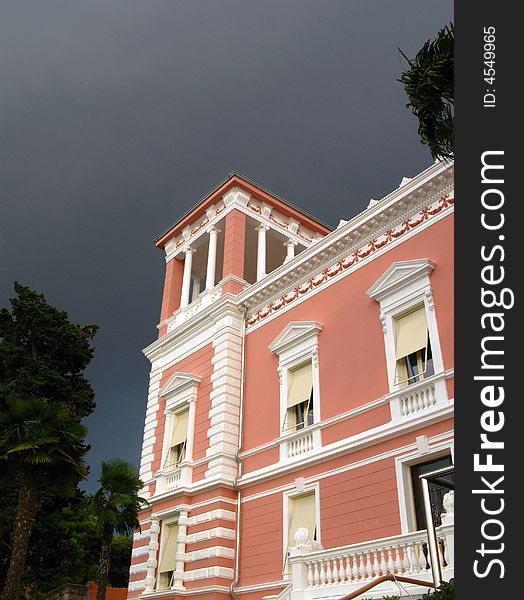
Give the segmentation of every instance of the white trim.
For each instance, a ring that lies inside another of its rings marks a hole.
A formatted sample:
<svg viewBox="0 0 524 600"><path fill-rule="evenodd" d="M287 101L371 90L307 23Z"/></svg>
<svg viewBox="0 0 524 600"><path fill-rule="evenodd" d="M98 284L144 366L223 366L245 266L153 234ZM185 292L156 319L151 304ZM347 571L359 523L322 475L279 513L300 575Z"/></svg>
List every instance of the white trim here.
<svg viewBox="0 0 524 600"><path fill-rule="evenodd" d="M311 450L320 448L322 444L321 439L320 428L317 426L321 421L320 381L318 353L319 349L319 334L322 330L322 325L314 321L297 321L288 323L282 331L269 346L269 350L275 353L279 357L278 373L280 384L280 412L279 425L281 433L278 441L280 461L285 462L292 460L296 463L296 458L288 456L289 441L312 432L312 446ZM305 426L301 431L282 431L288 410L287 404L290 372L294 369L311 361L313 397L313 427Z"/></svg>
<svg viewBox="0 0 524 600"><path fill-rule="evenodd" d="M416 443L411 443L380 454L375 455L350 464L317 474L313 475L304 480L307 484L314 482L365 466L372 463L396 456L400 454L416 450ZM258 492L242 498L242 503L259 499L274 494L284 492L295 488L295 481L284 485ZM447 440L454 435L454 431L448 431L432 437L430 440L436 443L442 440Z"/></svg>
<svg viewBox="0 0 524 600"><path fill-rule="evenodd" d="M417 530L415 519L415 514L410 467L419 463L445 456L450 454L453 462L453 440L447 440L441 442L430 444L427 452L421 452L420 448L416 448L413 452L395 458L395 467L397 483L398 502L400 511L401 528L402 534Z"/></svg>
<svg viewBox="0 0 524 600"><path fill-rule="evenodd" d="M404 435L406 433L449 418L453 417L453 401L443 404L438 404L405 421L390 421L386 423L335 442L319 449L314 454L304 454L304 459L299 462L290 461L272 464L243 475L238 483L242 489L249 486L295 470L302 469L334 457L374 445L383 441Z"/></svg>
<svg viewBox="0 0 524 600"><path fill-rule="evenodd" d="M437 323L434 308L430 277L435 265L431 260L425 258L413 260L394 262L368 291L368 295L380 304L380 318L383 329L389 388L392 393L402 388L396 383L397 363L395 349L395 323L397 318L403 314L420 305L424 306L425 313L433 359L434 373L438 374L444 372L444 366ZM438 400L444 402L448 399L445 382L438 389ZM392 404L392 419L400 418L396 406Z"/></svg>
<svg viewBox="0 0 524 600"><path fill-rule="evenodd" d="M402 236L397 239L392 241L365 258L360 260L352 266L342 271L307 293L291 302L287 305L260 320L256 323L248 326L246 331L246 335L250 334L266 324L284 314L333 285L337 283L349 275L364 267L374 260L386 254L438 222L454 213L454 205L451 205L415 228L407 232ZM273 271L264 281L269 288L277 284L278 280L266 282L274 273ZM248 318L255 311L265 307L262 305L251 306ZM293 289L307 281L307 277L303 277L295 283ZM244 295L252 289L250 287L241 294L239 300L245 302ZM283 296L291 290L283 288L279 298ZM294 260L300 258L305 261L304 252L296 256ZM336 265L337 260L333 258L329 267ZM312 255L306 265L314 261L315 255ZM319 275L316 271L312 276ZM291 261L285 265L291 264ZM284 278L285 274L280 276ZM348 251L348 255L352 254Z"/></svg>
<svg viewBox="0 0 524 600"><path fill-rule="evenodd" d="M287 572L287 563L286 554L289 549L289 544L290 510L290 501L313 492L315 500L315 513L317 538L316 540L320 545L321 541L321 530L320 493L320 484L316 482L305 484L303 479L300 483L296 479L292 488L288 491L284 491L282 495L283 509L283 545L282 564L286 567L285 575ZM308 532L311 538L313 532Z"/></svg>
<svg viewBox="0 0 524 600"><path fill-rule="evenodd" d="M187 545L197 543L203 541L219 539L227 539L231 540L235 539L235 530L222 527L217 527L205 530L192 534L187 534L186 541Z"/></svg>

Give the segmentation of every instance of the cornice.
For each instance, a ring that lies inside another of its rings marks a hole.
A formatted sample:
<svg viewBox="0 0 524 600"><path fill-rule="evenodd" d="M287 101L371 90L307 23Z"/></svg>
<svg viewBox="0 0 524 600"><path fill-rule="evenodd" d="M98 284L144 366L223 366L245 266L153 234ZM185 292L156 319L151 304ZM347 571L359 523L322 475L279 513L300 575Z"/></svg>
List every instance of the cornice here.
<svg viewBox="0 0 524 600"><path fill-rule="evenodd" d="M248 308L248 326L253 325L275 311L292 302L305 293L375 252L453 205L453 164L439 162L361 213L274 271L267 277L251 286L240 294L240 299Z"/></svg>

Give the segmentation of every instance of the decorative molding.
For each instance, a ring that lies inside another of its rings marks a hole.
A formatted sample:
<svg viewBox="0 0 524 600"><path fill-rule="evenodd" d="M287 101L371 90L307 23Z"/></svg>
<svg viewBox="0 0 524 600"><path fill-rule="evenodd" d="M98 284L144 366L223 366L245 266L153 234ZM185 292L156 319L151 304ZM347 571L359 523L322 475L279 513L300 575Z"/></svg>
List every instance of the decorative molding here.
<svg viewBox="0 0 524 600"><path fill-rule="evenodd" d="M435 267L435 263L427 258L395 262L386 270L376 282L367 292L369 296L379 302L385 297L389 296L412 283L419 278L429 276ZM427 291L425 296L431 296L431 292Z"/></svg>
<svg viewBox="0 0 524 600"><path fill-rule="evenodd" d="M171 409L173 405L188 399L188 397L192 398L196 396L196 390L202 379L202 377L183 372L175 372L168 380L164 386L159 390L159 396L163 397L166 401L173 400L169 404Z"/></svg>
<svg viewBox="0 0 524 600"><path fill-rule="evenodd" d="M322 329L322 325L314 321L297 321L289 323L277 337L273 341L268 347L270 351L280 355L291 347L297 345L306 339L309 338L318 336L318 334Z"/></svg>
<svg viewBox="0 0 524 600"><path fill-rule="evenodd" d="M359 262L426 222L446 209L454 205L454 199L444 195L433 205L426 206L417 215L404 219L401 224L396 227L390 228L385 232L361 245L348 238L349 246L354 248L350 255L336 261L318 271L318 267L312 256L309 263L305 263L305 268L295 267L293 275L282 279L283 284L289 285L290 278L297 279L302 270L306 273L314 266L317 270L316 274L307 278L305 282L295 286L290 291L268 303L264 307L254 311L247 319L248 327L254 325L297 300L341 273L354 266ZM273 296L266 286L266 293L260 291L260 299ZM254 306L258 304L255 297L249 300L245 300L248 305ZM273 284L275 289L284 286L276 280ZM288 261L287 265L291 265L294 261ZM347 245L342 241L342 247ZM300 255L296 258L304 258ZM330 239L328 235L325 239Z"/></svg>

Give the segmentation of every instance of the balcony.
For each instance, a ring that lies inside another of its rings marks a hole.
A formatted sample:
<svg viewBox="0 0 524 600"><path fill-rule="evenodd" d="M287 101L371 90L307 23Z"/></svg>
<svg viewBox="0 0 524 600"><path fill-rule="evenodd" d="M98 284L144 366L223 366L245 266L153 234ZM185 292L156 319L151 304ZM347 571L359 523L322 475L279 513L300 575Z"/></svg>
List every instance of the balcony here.
<svg viewBox="0 0 524 600"><path fill-rule="evenodd" d="M156 477L156 488L155 495L157 495L172 492L190 483L192 478L192 467L186 463L181 463L181 466L173 469L167 469L157 472Z"/></svg>
<svg viewBox="0 0 524 600"><path fill-rule="evenodd" d="M387 398L390 404L392 419L402 420L402 421L421 416L428 412L445 406L449 403L446 385L446 373L440 373L414 384L399 389L389 394Z"/></svg>
<svg viewBox="0 0 524 600"><path fill-rule="evenodd" d="M428 582L428 588L433 580L430 555L427 543L427 532L424 530L347 546L312 552L308 546L291 548L289 561L292 575L292 600L310 600L323 597L342 597L356 591L379 577L391 574L409 577ZM437 534L440 564L444 581L451 579L454 573L454 557L453 553L454 525L449 524L437 528ZM365 594L367 598L375 597L380 598L388 594L398 594L399 590L394 582L384 582ZM408 586L411 593L420 594L428 589L417 589Z"/></svg>
<svg viewBox="0 0 524 600"><path fill-rule="evenodd" d="M281 438L280 447L280 461L284 460L297 459L312 453L316 448L317 450L321 447L320 426L318 423L295 432L287 433Z"/></svg>

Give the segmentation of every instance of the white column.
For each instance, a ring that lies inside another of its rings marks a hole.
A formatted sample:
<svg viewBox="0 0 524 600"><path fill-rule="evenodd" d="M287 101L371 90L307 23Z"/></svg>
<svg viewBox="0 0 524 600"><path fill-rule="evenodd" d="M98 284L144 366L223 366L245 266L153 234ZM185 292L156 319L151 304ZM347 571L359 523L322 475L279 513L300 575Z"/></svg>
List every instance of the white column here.
<svg viewBox="0 0 524 600"><path fill-rule="evenodd" d="M207 264L206 281L206 290L212 289L215 285L216 256L217 252L217 238L219 231L216 227L213 226L208 229L209 237L209 244Z"/></svg>
<svg viewBox="0 0 524 600"><path fill-rule="evenodd" d="M257 281L263 278L266 274L266 233L269 228L268 226L262 224L255 229L258 231L257 264Z"/></svg>
<svg viewBox="0 0 524 600"><path fill-rule="evenodd" d="M294 258L295 254L295 247L298 243L290 239L285 244L287 250L286 255L284 262L285 263Z"/></svg>
<svg viewBox="0 0 524 600"><path fill-rule="evenodd" d="M183 308L187 307L189 303L190 286L191 280L192 260L192 256L194 252L193 248L188 247L185 251L185 256L183 276L180 307Z"/></svg>

